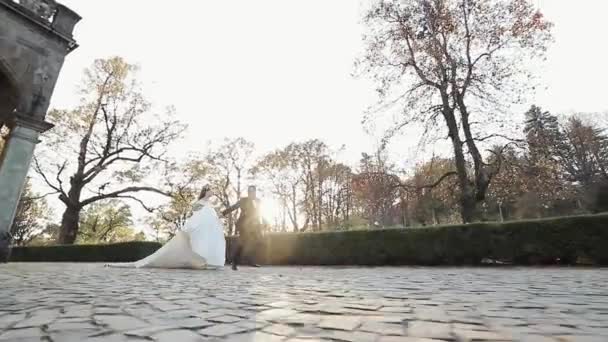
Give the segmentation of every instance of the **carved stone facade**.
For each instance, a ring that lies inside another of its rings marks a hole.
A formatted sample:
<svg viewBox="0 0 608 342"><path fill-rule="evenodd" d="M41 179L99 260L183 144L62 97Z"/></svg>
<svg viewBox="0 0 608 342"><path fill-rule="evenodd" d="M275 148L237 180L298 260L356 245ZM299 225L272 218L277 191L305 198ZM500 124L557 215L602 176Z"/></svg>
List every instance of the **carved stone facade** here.
<svg viewBox="0 0 608 342"><path fill-rule="evenodd" d="M57 5L56 1L50 0L18 0L18 3L25 8L29 10L38 16L45 20L49 20L50 21L52 17L55 12Z"/></svg>
<svg viewBox="0 0 608 342"><path fill-rule="evenodd" d="M0 158L0 240L5 238L10 229L39 134L53 127L45 119L53 91L65 58L77 45L72 35L75 25L81 18L70 9L52 0L0 0L0 129L5 126L9 128L10 132ZM5 244L0 241L0 262L5 261L7 252L1 247Z"/></svg>

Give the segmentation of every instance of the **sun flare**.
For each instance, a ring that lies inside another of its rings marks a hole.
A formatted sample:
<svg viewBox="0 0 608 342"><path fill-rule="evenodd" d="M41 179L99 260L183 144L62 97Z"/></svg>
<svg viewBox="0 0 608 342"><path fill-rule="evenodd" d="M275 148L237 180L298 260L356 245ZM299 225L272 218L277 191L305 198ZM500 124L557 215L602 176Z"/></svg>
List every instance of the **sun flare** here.
<svg viewBox="0 0 608 342"><path fill-rule="evenodd" d="M260 211L263 219L270 224L274 224L276 220L280 219L282 212L282 208L280 204L276 199L272 197L267 196L261 198Z"/></svg>

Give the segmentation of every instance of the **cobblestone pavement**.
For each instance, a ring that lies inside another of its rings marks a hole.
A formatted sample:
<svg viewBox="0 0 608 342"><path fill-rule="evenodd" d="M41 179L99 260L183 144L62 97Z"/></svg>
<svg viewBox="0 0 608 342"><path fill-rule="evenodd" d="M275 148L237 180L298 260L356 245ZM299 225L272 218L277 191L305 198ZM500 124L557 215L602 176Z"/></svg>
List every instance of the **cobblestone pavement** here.
<svg viewBox="0 0 608 342"><path fill-rule="evenodd" d="M376 268L294 268L281 267L243 268L236 273L228 269L212 271L108 269L99 264L42 264L12 263L0 266L0 341L167 341L171 342L214 341L250 342L257 341L377 341L381 342L482 341L608 341L608 269L594 269Z"/></svg>

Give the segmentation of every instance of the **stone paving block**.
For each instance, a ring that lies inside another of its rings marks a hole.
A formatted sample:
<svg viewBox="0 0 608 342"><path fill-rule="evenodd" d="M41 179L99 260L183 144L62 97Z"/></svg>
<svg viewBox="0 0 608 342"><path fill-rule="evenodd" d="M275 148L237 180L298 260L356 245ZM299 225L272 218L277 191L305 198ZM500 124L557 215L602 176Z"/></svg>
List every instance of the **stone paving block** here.
<svg viewBox="0 0 608 342"><path fill-rule="evenodd" d="M196 317L206 320L208 320L212 318L221 316L223 315L222 313L212 312L200 312L193 315Z"/></svg>
<svg viewBox="0 0 608 342"><path fill-rule="evenodd" d="M228 315L223 315L215 317L211 318L208 318L208 321L215 323L233 323L243 320L241 319L243 318L234 316Z"/></svg>
<svg viewBox="0 0 608 342"><path fill-rule="evenodd" d="M272 307L277 308L286 308L292 305L292 303L288 301L276 301L278 302L273 302L265 305Z"/></svg>
<svg viewBox="0 0 608 342"><path fill-rule="evenodd" d="M100 333L97 331L93 332L89 331L56 331L54 332L48 332L48 336L52 342L79 342L88 341L90 336L94 335L98 335ZM37 340L40 341L40 339Z"/></svg>
<svg viewBox="0 0 608 342"><path fill-rule="evenodd" d="M250 329L233 324L218 324L202 329L197 332L202 335L214 337L223 337L244 332L251 330Z"/></svg>
<svg viewBox="0 0 608 342"><path fill-rule="evenodd" d="M73 308L69 308L65 310L66 311L59 316L62 317L70 318L74 317L90 317L94 311L90 308L81 308L77 309Z"/></svg>
<svg viewBox="0 0 608 342"><path fill-rule="evenodd" d="M75 323L90 322L93 320L89 317L67 317L65 318L59 318L54 321L53 324L70 323Z"/></svg>
<svg viewBox="0 0 608 342"><path fill-rule="evenodd" d="M405 316L402 314L380 315L379 316L377 312L375 316L367 316L363 317L363 321L368 322L375 322L393 324L404 324L409 321L415 317L409 315Z"/></svg>
<svg viewBox="0 0 608 342"><path fill-rule="evenodd" d="M294 337L305 339L311 339L315 338L320 337L325 334L330 334L336 331L322 329L318 327L314 326L305 326L303 327L299 327L296 329L296 333Z"/></svg>
<svg viewBox="0 0 608 342"><path fill-rule="evenodd" d="M177 320L172 321L177 325L183 328L192 329L200 329L208 327L214 325L215 323L205 320L198 318L185 318L187 319Z"/></svg>
<svg viewBox="0 0 608 342"><path fill-rule="evenodd" d="M296 329L287 325L279 324L272 324L262 329L264 332L276 335L283 336L288 336L293 335L296 331Z"/></svg>
<svg viewBox="0 0 608 342"><path fill-rule="evenodd" d="M560 342L556 339L551 337L540 335L529 335L521 337L517 340L520 342Z"/></svg>
<svg viewBox="0 0 608 342"><path fill-rule="evenodd" d="M107 307L103 307L101 308L97 308L93 309L93 313L96 315L117 315L124 314L124 312L119 308Z"/></svg>
<svg viewBox="0 0 608 342"><path fill-rule="evenodd" d="M522 326L529 325L529 323L524 319L502 318L497 318L499 319L493 318L495 319L487 319L487 321L491 323L489 324L494 327L498 327L503 326L503 327Z"/></svg>
<svg viewBox="0 0 608 342"><path fill-rule="evenodd" d="M149 326L148 323L136 318L130 316L122 315L97 315L93 318L100 324L108 326L111 329L118 331L123 331L141 328Z"/></svg>
<svg viewBox="0 0 608 342"><path fill-rule="evenodd" d="M555 336L556 340L559 342L604 342L608 341L608 335L602 336L598 336L578 335L563 335L559 336Z"/></svg>
<svg viewBox="0 0 608 342"><path fill-rule="evenodd" d="M555 324L542 324L540 325L535 325L531 327L537 331L542 335L577 335L582 333L579 329L571 327Z"/></svg>
<svg viewBox="0 0 608 342"><path fill-rule="evenodd" d="M176 325L159 325L157 326L151 326L143 328L132 330L126 331L122 334L129 336L144 338L151 338L155 334L165 331L170 330L176 330L181 328Z"/></svg>
<svg viewBox="0 0 608 342"><path fill-rule="evenodd" d="M483 317L479 315L475 315L474 313L466 312L461 313L457 313L451 310L448 314L450 318L452 323L468 324L475 325L485 325L485 321Z"/></svg>
<svg viewBox="0 0 608 342"><path fill-rule="evenodd" d="M261 312L257 315L255 316L262 319L267 320L281 319L298 313L297 311L289 309L270 309Z"/></svg>
<svg viewBox="0 0 608 342"><path fill-rule="evenodd" d="M408 323L406 332L407 336L427 338L444 339L448 340L452 339L451 325L446 323L440 323L421 321L413 321Z"/></svg>
<svg viewBox="0 0 608 342"><path fill-rule="evenodd" d="M367 332L370 332L382 335L389 335L402 336L406 334L405 324L392 324L370 321L363 323L359 330Z"/></svg>
<svg viewBox="0 0 608 342"><path fill-rule="evenodd" d="M499 333L487 331L465 330L458 329L454 329L453 334L463 342L484 341L512 341L512 338L503 335Z"/></svg>
<svg viewBox="0 0 608 342"><path fill-rule="evenodd" d="M140 341L142 342L146 340L131 338L119 333L113 333L115 334L110 334L92 337L88 337L84 340L80 340L82 341L91 342L131 342ZM65 342L62 340L58 340L58 341Z"/></svg>
<svg viewBox="0 0 608 342"><path fill-rule="evenodd" d="M155 341L162 342L197 342L209 340L202 336L190 330L184 329L180 329L178 330L169 330L160 332L151 336Z"/></svg>
<svg viewBox="0 0 608 342"><path fill-rule="evenodd" d="M257 320L243 320L235 323L233 324L237 326L245 329L249 331L254 330L259 330L272 324L273 323L265 321Z"/></svg>
<svg viewBox="0 0 608 342"><path fill-rule="evenodd" d="M327 316L323 318L319 324L319 327L323 329L328 329L339 330L352 331L361 325L362 321L362 317L350 316Z"/></svg>
<svg viewBox="0 0 608 342"><path fill-rule="evenodd" d="M325 330L319 334L319 337L334 341L359 342L375 342L379 338L378 334L371 333L359 331L352 331L354 332L347 331L329 330Z"/></svg>
<svg viewBox="0 0 608 342"><path fill-rule="evenodd" d="M21 329L14 329L6 331L0 334L0 341L6 341L13 340L21 338L32 338L32 337L40 339L41 337L45 335L40 328L25 328Z"/></svg>
<svg viewBox="0 0 608 342"><path fill-rule="evenodd" d="M170 312L178 310L182 308L182 306L169 302L159 302L155 303L151 303L152 306L157 309L164 312Z"/></svg>
<svg viewBox="0 0 608 342"><path fill-rule="evenodd" d="M455 330L461 330L480 331L488 331L488 328L483 325L472 324L460 323L453 323L451 327Z"/></svg>
<svg viewBox="0 0 608 342"><path fill-rule="evenodd" d="M181 309L183 310L177 310L164 312L157 315L157 317L165 317L171 319L184 319L193 317L197 317L196 316L198 312L191 310L185 309Z"/></svg>
<svg viewBox="0 0 608 342"><path fill-rule="evenodd" d="M337 304L322 304L316 305L313 311L328 315L334 315L347 314L351 313L352 310L345 308L340 305L336 303Z"/></svg>
<svg viewBox="0 0 608 342"><path fill-rule="evenodd" d="M351 304L345 304L344 307L350 309L356 309L364 311L369 311L374 312L379 310L383 307L382 306L381 304L372 304L374 303L364 304L353 303Z"/></svg>
<svg viewBox="0 0 608 342"><path fill-rule="evenodd" d="M378 338L377 342L445 342L446 340L431 339L427 338L409 337L386 336L385 336Z"/></svg>
<svg viewBox="0 0 608 342"><path fill-rule="evenodd" d="M287 338L284 336L275 335L262 332L251 332L253 333L238 334L229 336L229 337L221 341L230 342L276 342L285 341Z"/></svg>
<svg viewBox="0 0 608 342"><path fill-rule="evenodd" d="M398 306L389 306L379 309L378 311L382 313L411 313L413 312L412 308L408 307Z"/></svg>
<svg viewBox="0 0 608 342"><path fill-rule="evenodd" d="M300 314L291 315L283 318L277 319L275 321L280 323L297 326L306 325L313 325L317 324L321 321L322 317L321 315L315 314L300 313Z"/></svg>
<svg viewBox="0 0 608 342"><path fill-rule="evenodd" d="M25 319L26 315L25 313L16 313L14 314L6 314L2 316L0 316L0 329L4 329L13 325L16 323Z"/></svg>
<svg viewBox="0 0 608 342"><path fill-rule="evenodd" d="M427 321L434 322L448 323L452 322L452 318L447 315L445 311L439 308L427 308L423 309L415 309L414 314L417 320Z"/></svg>
<svg viewBox="0 0 608 342"><path fill-rule="evenodd" d="M97 330L99 327L90 322L84 321L86 322L64 322L60 323L56 322L48 325L47 331L59 331L82 330Z"/></svg>
<svg viewBox="0 0 608 342"><path fill-rule="evenodd" d="M48 324L55 320L59 314L59 310L41 310L36 312L31 316L25 319L20 321L13 326L14 328L37 327Z"/></svg>
<svg viewBox="0 0 608 342"><path fill-rule="evenodd" d="M219 314L218 316L226 315L231 316L242 318L249 318L256 315L257 311L253 310L239 309L227 309L221 308L214 311L214 312Z"/></svg>

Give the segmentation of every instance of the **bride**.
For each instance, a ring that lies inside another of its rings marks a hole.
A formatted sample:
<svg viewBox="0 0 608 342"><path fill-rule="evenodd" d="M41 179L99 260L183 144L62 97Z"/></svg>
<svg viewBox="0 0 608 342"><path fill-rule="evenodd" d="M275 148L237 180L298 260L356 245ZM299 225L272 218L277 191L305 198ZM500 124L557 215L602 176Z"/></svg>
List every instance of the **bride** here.
<svg viewBox="0 0 608 342"><path fill-rule="evenodd" d="M197 201L194 205L192 215L186 222L182 230L178 231L174 237L162 247L150 256L132 263L124 263L110 264L107 266L114 267L155 268L186 268L195 269L220 268L225 265L225 257L226 243L223 230L223 226L215 210L211 205L210 201L212 194L209 187L205 186L202 190Z"/></svg>

